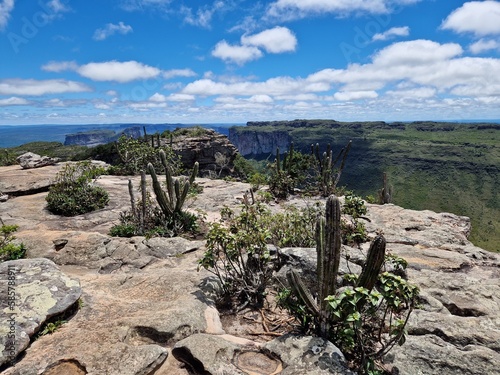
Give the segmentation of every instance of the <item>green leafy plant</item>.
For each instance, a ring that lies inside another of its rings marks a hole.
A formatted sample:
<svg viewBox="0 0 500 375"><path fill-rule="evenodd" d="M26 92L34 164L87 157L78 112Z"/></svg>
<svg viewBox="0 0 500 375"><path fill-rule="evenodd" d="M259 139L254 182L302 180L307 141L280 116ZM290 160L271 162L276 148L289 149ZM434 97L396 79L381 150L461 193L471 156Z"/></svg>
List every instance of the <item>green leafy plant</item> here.
<svg viewBox="0 0 500 375"><path fill-rule="evenodd" d="M59 319L53 322L49 322L42 327L38 333L36 337L40 337L48 334L52 334L64 324L68 321Z"/></svg>
<svg viewBox="0 0 500 375"><path fill-rule="evenodd" d="M227 208L221 210L222 222L211 224L206 237L206 246L207 250L199 261L199 269L204 268L216 275L221 285L221 299L241 309L249 304L255 306L261 306L265 296L266 288L272 276L273 266L267 245L270 238L270 233L264 222L260 219L262 215L268 215L267 211L263 205L257 204L252 205L247 203L243 207L240 215L235 215L233 211Z"/></svg>
<svg viewBox="0 0 500 375"><path fill-rule="evenodd" d="M342 240L343 244L357 245L366 241L367 240L367 236L365 224L360 219L362 218L367 219L362 216L367 214L367 209L365 203L361 197L355 195L351 192L347 192L342 207L342 213L349 216L341 222Z"/></svg>
<svg viewBox="0 0 500 375"><path fill-rule="evenodd" d="M9 150L5 149L1 151L0 152L0 166L7 166L16 164L16 157L14 153Z"/></svg>
<svg viewBox="0 0 500 375"><path fill-rule="evenodd" d="M17 244L13 242L16 238L13 233L17 232L18 226L16 225L5 225L1 218L0 219L0 261L17 260L25 257L26 251L25 245L23 243Z"/></svg>
<svg viewBox="0 0 500 375"><path fill-rule="evenodd" d="M83 161L75 163L67 163L56 176L56 182L50 189L46 198L48 210L55 214L66 216L73 216L93 211L105 207L109 200L107 192L103 188L93 185L96 179L106 171L103 168L95 165L88 161Z"/></svg>
<svg viewBox="0 0 500 375"><path fill-rule="evenodd" d="M409 283L402 277L390 272L381 272L385 257L386 242L383 236L377 236L371 245L360 275L346 275L346 281L349 285L337 290L337 280L341 251L340 203L337 197L331 195L327 201L325 216L318 219L316 234L317 266L317 290L315 294L305 285L300 276L294 269L287 274L290 286L289 290L284 290L279 297L280 304L297 317L304 327L336 343L347 357L364 373L372 373L376 370L375 361L385 355L395 345L404 343L406 332L405 328L411 313L415 307L419 291L417 287ZM396 262L399 267L404 267L405 263L397 258L392 257L390 262Z"/></svg>

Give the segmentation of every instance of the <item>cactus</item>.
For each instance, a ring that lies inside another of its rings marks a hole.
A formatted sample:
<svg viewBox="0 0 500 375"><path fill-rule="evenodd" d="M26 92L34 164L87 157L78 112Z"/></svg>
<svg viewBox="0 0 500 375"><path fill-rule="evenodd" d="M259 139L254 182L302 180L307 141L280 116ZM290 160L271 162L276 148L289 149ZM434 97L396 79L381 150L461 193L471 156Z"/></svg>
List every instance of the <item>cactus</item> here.
<svg viewBox="0 0 500 375"><path fill-rule="evenodd" d="M157 177L155 169L151 163L148 164L148 172L150 173L153 183L153 189L155 193L157 201L161 209L166 216L170 216L181 212L190 186L193 182L198 172L198 162L195 163L193 170L188 181L184 182L182 185L179 179L174 179L171 174L170 168L166 160L166 156L165 151L161 150L159 151L161 162L165 170L166 182L167 189L166 192L162 189L161 185Z"/></svg>
<svg viewBox="0 0 500 375"><path fill-rule="evenodd" d="M393 187L388 185L387 179L387 175L384 171L383 176L383 186L379 191L379 202L380 204L384 204L391 203L392 201L393 191Z"/></svg>
<svg viewBox="0 0 500 375"><path fill-rule="evenodd" d="M374 240L371 244L367 254L367 258L357 282L357 287L363 287L371 291L375 285L376 282L385 258L386 242L385 238L379 234Z"/></svg>
<svg viewBox="0 0 500 375"><path fill-rule="evenodd" d="M320 334L323 338L328 336L330 317L328 302L325 300L327 296L336 294L336 281L340 260L341 244L340 221L340 203L338 197L331 195L327 200L326 207L325 218L319 218L317 222L316 235L318 296L317 303L312 296L312 294L306 287L296 272L292 270L287 276L292 288L300 299L305 303L310 313L318 319L319 323Z"/></svg>
<svg viewBox="0 0 500 375"><path fill-rule="evenodd" d="M315 299L295 270L288 271L287 278L289 283L296 296L304 303L308 311L314 318L318 325L320 335L324 338L328 337L332 320L329 304L328 297L336 295L336 282L340 263L341 245L341 233L340 229L341 213L339 200L334 194L327 198L325 216L317 220L316 237L317 265L317 278L318 288L317 299ZM367 288L370 292L376 282L385 258L386 240L380 235L375 238L370 247L365 264L358 279L357 286ZM362 300L359 307L366 301Z"/></svg>
<svg viewBox="0 0 500 375"><path fill-rule="evenodd" d="M333 159L333 154L330 143L327 147L327 151L320 155L319 144L311 145L311 155L315 156L319 173L319 189L322 196L326 197L334 192L339 181L344 168L346 159L351 147L352 141L349 141L346 146L340 150L335 159ZM335 169L336 163L342 158L340 166L336 171Z"/></svg>

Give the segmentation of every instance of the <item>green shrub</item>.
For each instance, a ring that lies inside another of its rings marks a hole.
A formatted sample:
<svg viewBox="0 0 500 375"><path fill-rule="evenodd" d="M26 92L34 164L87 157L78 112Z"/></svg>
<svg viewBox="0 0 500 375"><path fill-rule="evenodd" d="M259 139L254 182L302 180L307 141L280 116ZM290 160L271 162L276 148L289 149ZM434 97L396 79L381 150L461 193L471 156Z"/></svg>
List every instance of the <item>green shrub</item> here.
<svg viewBox="0 0 500 375"><path fill-rule="evenodd" d="M88 161L66 164L57 175L55 185L51 187L46 198L48 210L55 214L66 216L73 216L90 212L105 207L109 200L107 192L102 188L94 185L95 179L106 171L103 168L93 165Z"/></svg>
<svg viewBox="0 0 500 375"><path fill-rule="evenodd" d="M4 150L0 152L0 166L7 166L16 164L16 158L15 154L10 151L6 149L4 149Z"/></svg>
<svg viewBox="0 0 500 375"><path fill-rule="evenodd" d="M174 175L179 174L181 166L180 157L174 153L170 147L154 148L150 143L145 141L142 139L136 139L125 136L121 136L116 144L117 151L121 161L111 169L111 173L119 175L137 175L142 170L146 171L148 163L151 163L155 169L161 168L161 165L159 155L159 151L162 149Z"/></svg>
<svg viewBox="0 0 500 375"><path fill-rule="evenodd" d="M261 217L268 214L267 208L259 204L253 205L245 204L240 214L236 216L233 211L227 208L221 211L222 223L212 223L206 236L206 246L207 250L199 261L199 268L204 268L216 275L221 284L222 291L221 296L224 301L234 305L243 305L262 306L268 284L272 276L273 270L270 254L267 247L270 237L269 230Z"/></svg>
<svg viewBox="0 0 500 375"><path fill-rule="evenodd" d="M0 261L17 260L25 257L26 251L24 243L18 244L12 242L17 238L12 234L17 231L18 227L17 225L5 225L1 219L0 220Z"/></svg>

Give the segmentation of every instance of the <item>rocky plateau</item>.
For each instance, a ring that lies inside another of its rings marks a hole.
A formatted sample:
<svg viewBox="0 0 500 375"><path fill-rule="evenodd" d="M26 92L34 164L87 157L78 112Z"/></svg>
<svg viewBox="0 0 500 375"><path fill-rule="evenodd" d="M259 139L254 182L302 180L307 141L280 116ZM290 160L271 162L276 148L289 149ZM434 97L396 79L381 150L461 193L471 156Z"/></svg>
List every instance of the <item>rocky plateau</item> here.
<svg viewBox="0 0 500 375"><path fill-rule="evenodd" d="M119 222L120 213L129 208L128 177L103 176L96 182L108 191L111 200L105 209L74 217L61 217L50 214L45 207L46 192L63 164L25 170L18 166L0 167L0 192L10 197L0 204L0 216L5 224L18 224L17 239L28 247L27 259L2 263L0 273L0 371L6 375L101 374L119 375L262 374L350 374L339 351L332 343L316 338L289 333L278 337L252 335L225 323L210 297L210 273L197 270L197 262L204 250L204 241L181 238L116 238L108 236L109 228ZM467 240L470 229L470 219L451 214L409 210L390 205L368 205L367 229L372 237L381 230L387 239L389 251L406 259L409 264L408 277L421 288L421 307L411 315L406 343L390 352L384 363L395 374L477 375L500 373L500 255L477 248ZM221 207L239 207L249 184L201 178L196 180L205 190L189 203L191 210L202 210L209 221L218 220ZM35 338L43 323L65 312L65 323L52 333ZM281 249L304 263L314 264L315 249ZM10 310L7 297L8 273L15 269L16 311ZM13 353L5 341L15 312L14 330L17 341ZM286 203L300 206L308 203L302 198L293 197ZM363 247L348 251L363 253L367 248Z"/></svg>

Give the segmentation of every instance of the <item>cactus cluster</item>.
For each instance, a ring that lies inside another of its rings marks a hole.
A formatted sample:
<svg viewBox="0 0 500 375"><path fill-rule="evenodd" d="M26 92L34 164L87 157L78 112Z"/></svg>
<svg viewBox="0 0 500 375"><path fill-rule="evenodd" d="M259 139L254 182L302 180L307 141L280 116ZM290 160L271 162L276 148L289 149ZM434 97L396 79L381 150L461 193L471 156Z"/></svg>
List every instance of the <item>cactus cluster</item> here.
<svg viewBox="0 0 500 375"><path fill-rule="evenodd" d="M153 189L155 193L158 204L166 217L169 217L175 214L181 213L183 205L187 196L190 187L193 183L198 172L199 164L196 162L189 179L183 182L179 179L174 179L166 159L165 151L161 150L159 151L160 159L165 171L166 183L166 191L163 190L157 176L155 169L151 163L148 164L147 169L151 176L152 180Z"/></svg>
<svg viewBox="0 0 500 375"><path fill-rule="evenodd" d="M325 216L318 219L316 232L317 274L318 291L316 300L305 285L296 271L292 270L287 275L290 286L296 295L304 304L317 323L319 330L319 334L323 337L328 337L332 317L327 297L335 295L341 250L341 232L340 228L341 216L340 203L338 197L332 195L327 198ZM374 287L384 260L386 243L382 236L378 236L371 244L366 261L356 286L370 290Z"/></svg>
<svg viewBox="0 0 500 375"><path fill-rule="evenodd" d="M334 192L339 181L344 168L347 156L351 147L352 141L349 141L345 147L340 150L334 160L333 156L333 152L329 143L327 149L323 154L320 154L319 148L319 144L311 145L311 154L315 157L319 174L319 188L322 196L326 197ZM339 161L341 161L340 166L336 170L336 166Z"/></svg>

